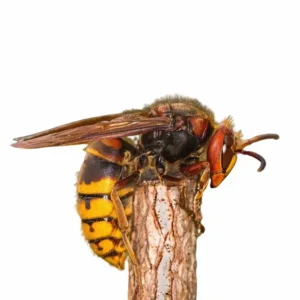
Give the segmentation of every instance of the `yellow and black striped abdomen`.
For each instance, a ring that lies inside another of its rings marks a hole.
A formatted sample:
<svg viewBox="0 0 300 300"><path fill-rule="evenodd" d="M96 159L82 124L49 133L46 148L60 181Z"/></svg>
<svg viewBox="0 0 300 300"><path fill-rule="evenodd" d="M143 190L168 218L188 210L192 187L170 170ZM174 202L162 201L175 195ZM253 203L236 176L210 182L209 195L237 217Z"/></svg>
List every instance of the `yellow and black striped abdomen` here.
<svg viewBox="0 0 300 300"><path fill-rule="evenodd" d="M124 141L120 139L111 139L95 143L88 146L85 160L81 168L78 178L77 190L78 194L77 209L82 221L82 228L83 234L95 254L101 257L114 266L120 269L124 269L124 264L126 257L126 249L123 242L121 232L118 225L116 212L110 197L113 185L118 181L121 175L122 169L119 161L116 163L112 161L114 157L118 158L121 154L117 150L109 152L109 148L115 145L119 145L120 140L123 146ZM125 209L126 216L130 216L132 212L131 206L132 202L132 189L123 189L119 194ZM106 154L103 150L103 144L105 149L111 157L109 157L110 161L105 159ZM118 140L113 144L112 142Z"/></svg>

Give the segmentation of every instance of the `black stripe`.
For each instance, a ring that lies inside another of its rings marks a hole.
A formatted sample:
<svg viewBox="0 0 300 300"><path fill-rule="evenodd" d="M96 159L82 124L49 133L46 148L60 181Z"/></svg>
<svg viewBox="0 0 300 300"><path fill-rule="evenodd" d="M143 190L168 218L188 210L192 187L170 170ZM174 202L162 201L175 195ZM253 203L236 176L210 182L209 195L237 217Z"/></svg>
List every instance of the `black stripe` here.
<svg viewBox="0 0 300 300"><path fill-rule="evenodd" d="M78 197L82 200L91 200L95 198L102 198L111 200L110 199L110 195L108 194L94 193L96 194L87 194L77 193Z"/></svg>
<svg viewBox="0 0 300 300"><path fill-rule="evenodd" d="M101 198L106 199L111 201L110 195L108 194L87 194L78 193L78 200L81 200L85 202L85 207L87 210L90 209L90 201L97 198ZM128 202L126 202L129 197L133 196L133 192L128 192L128 193L121 197L120 199L124 207L126 207L127 203Z"/></svg>
<svg viewBox="0 0 300 300"><path fill-rule="evenodd" d="M88 201L92 200L96 198L101 198L111 200L110 195L111 194L102 194L98 193L92 194L85 194L79 193L77 194L80 199L81 200ZM123 200L127 200L125 198L132 196L133 196L133 192L128 192L128 193L124 195L121 197L120 198L121 202Z"/></svg>
<svg viewBox="0 0 300 300"><path fill-rule="evenodd" d="M92 244L97 244L103 240L107 240L106 239L110 240L115 244L121 241L123 239L121 238L119 239L114 237L108 236L110 237L104 237L90 240L88 241L90 244L94 243Z"/></svg>
<svg viewBox="0 0 300 300"><path fill-rule="evenodd" d="M81 168L81 170L79 174L78 181L80 183L85 182L86 184L90 184L91 182L95 182L105 178L108 178L112 180L118 180L122 171L122 167L111 162L106 161L99 158L91 154L87 154L87 155Z"/></svg>
<svg viewBox="0 0 300 300"><path fill-rule="evenodd" d="M119 253L114 250L110 252L101 256L103 258L114 256L118 256L123 253Z"/></svg>
<svg viewBox="0 0 300 300"><path fill-rule="evenodd" d="M102 218L98 218L86 219L82 219L82 223L85 223L91 226L93 223L103 221L110 223L115 223L115 220L113 218L109 217L106 217Z"/></svg>
<svg viewBox="0 0 300 300"><path fill-rule="evenodd" d="M111 200L109 194L85 194L77 193L79 200L81 200L85 202L85 207L88 211L90 208L90 201L96 198L103 198L109 200Z"/></svg>
<svg viewBox="0 0 300 300"><path fill-rule="evenodd" d="M84 194L78 193L78 196L79 200L85 201L85 205L86 209L90 209L90 201L94 199L99 198L110 200L111 200L110 195L108 194ZM129 197L133 196L134 193L132 192L128 192L127 194L121 197L120 196L121 203L122 201L123 206L126 206L126 201Z"/></svg>

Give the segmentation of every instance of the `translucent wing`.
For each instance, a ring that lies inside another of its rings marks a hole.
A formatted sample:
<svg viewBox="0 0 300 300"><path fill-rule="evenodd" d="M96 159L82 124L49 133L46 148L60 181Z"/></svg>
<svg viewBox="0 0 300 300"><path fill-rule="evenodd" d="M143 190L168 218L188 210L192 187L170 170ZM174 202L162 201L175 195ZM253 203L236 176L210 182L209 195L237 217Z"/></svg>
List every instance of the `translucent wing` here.
<svg viewBox="0 0 300 300"><path fill-rule="evenodd" d="M15 138L16 143L11 145L18 148L37 148L68 145L84 144L106 138L112 138L129 136L142 134L148 132L159 130L168 131L172 131L173 127L172 120L168 117L149 117L147 111L139 110L117 114L90 118L77 121L63 125L37 133L22 137Z"/></svg>

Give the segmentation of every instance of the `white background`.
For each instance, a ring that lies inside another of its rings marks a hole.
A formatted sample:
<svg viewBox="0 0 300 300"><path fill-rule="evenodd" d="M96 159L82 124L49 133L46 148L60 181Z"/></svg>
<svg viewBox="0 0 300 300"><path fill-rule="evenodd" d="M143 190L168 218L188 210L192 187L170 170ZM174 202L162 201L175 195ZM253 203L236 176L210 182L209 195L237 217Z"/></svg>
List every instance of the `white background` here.
<svg viewBox="0 0 300 300"><path fill-rule="evenodd" d="M125 109L140 108L161 96L175 93L197 98L214 110L218 121L232 114L237 129L242 129L245 137L272 132L280 134L280 141L265 141L249 147L266 157L268 164L264 172L256 173L259 163L250 157L240 157L235 168L218 189L206 190L203 207L205 233L198 241L198 298L205 300L229 299L233 300L300 299L300 274L299 117L300 84L299 1L187 1L183 2L152 1L146 4L138 1L61 1L0 1L0 49L1 149L0 262L0 299L127 299L127 271L119 272L92 254L80 233L80 221L75 210L75 175L83 160L83 146L32 150L15 149L9 146L13 137L27 134L86 117L119 112Z"/></svg>

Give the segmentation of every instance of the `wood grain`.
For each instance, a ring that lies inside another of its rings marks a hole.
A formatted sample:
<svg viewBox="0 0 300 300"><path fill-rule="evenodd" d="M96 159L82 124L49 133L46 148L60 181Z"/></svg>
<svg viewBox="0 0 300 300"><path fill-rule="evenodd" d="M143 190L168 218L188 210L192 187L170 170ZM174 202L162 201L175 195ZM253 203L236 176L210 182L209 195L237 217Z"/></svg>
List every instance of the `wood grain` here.
<svg viewBox="0 0 300 300"><path fill-rule="evenodd" d="M148 182L137 188L134 196L131 241L141 269L141 287L135 277L132 264L130 265L129 282L129 300L138 300L145 299L152 300L156 299L161 300L169 299L176 300L192 300L196 299L197 282L196 279L196 227L191 213L193 206L193 200L196 188L196 179L187 180L180 186L167 186L158 182Z"/></svg>

